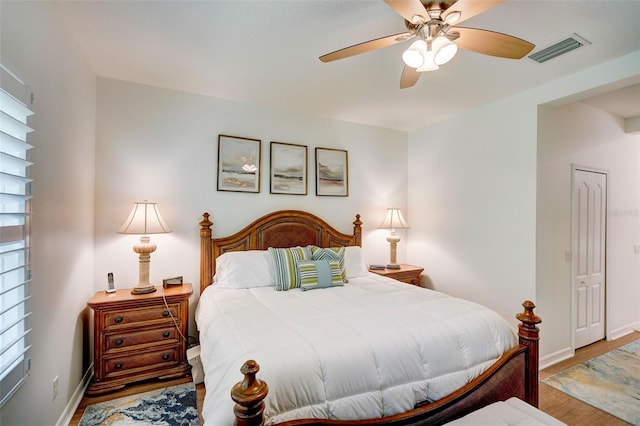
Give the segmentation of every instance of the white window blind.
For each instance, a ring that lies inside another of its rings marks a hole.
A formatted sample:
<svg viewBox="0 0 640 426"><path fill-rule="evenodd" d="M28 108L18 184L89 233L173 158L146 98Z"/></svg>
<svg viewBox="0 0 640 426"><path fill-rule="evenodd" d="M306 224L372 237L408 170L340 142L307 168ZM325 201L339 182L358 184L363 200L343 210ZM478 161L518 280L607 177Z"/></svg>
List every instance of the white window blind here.
<svg viewBox="0 0 640 426"><path fill-rule="evenodd" d="M29 242L30 238L31 188L29 151L32 147L27 141L27 136L33 130L27 125L28 118L33 114L30 108L32 96L29 88L4 66L0 63L0 317L0 408L9 399L27 378L30 371L29 346L29 301L30 297L29 285L31 279Z"/></svg>

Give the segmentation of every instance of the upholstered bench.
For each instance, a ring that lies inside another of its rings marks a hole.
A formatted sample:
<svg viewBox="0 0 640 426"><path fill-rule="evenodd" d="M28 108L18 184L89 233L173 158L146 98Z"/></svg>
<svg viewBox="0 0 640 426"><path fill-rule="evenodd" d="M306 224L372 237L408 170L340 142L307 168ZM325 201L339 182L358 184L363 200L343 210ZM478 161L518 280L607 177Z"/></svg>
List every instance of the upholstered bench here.
<svg viewBox="0 0 640 426"><path fill-rule="evenodd" d="M454 426L532 426L549 425L567 425L517 398L513 397L508 400L494 403L473 412L461 418L446 424Z"/></svg>

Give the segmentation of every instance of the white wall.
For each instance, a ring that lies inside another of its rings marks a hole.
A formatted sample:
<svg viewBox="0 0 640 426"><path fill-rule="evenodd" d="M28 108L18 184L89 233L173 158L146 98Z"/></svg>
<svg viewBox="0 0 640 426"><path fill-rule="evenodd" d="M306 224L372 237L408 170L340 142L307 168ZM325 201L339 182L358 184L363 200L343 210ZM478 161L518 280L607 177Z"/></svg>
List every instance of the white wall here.
<svg viewBox="0 0 640 426"><path fill-rule="evenodd" d="M32 151L34 187L32 242L32 299L29 304L33 312L29 322L33 329L30 337L32 362L31 377L0 411L0 425L53 425L60 417L81 380L89 363L88 348L89 311L85 303L93 293L94 172L95 78L60 25L52 5L45 2L1 2L0 4L1 59L32 87L35 93L35 117L32 123L35 130L30 139L35 147ZM52 398L52 379L59 376L59 393L56 399Z"/></svg>
<svg viewBox="0 0 640 426"><path fill-rule="evenodd" d="M261 107L108 79L99 78L97 83L96 192L96 248L95 291L104 288L107 272L114 272L117 287L131 287L138 278L138 260L131 248L138 237L115 234L129 213L134 201L145 199L158 202L164 218L172 229L173 233L151 236L158 247L151 260L151 282L160 283L163 277L183 275L186 282L192 282L198 293L199 225L203 211L211 212L215 236L225 236L239 230L251 221L271 211L281 209L302 209L318 214L343 232L350 233L356 212L362 215L364 251L368 262L385 262L389 253L384 231L377 229L388 205L406 206L407 173L404 166L407 155L407 134L402 132L308 116L285 110ZM262 173L260 193L217 192L216 188L217 134L225 134L262 139ZM308 145L309 179L308 196L269 194L269 141ZM347 149L349 158L349 197L316 197L315 192L315 147ZM406 260L402 250L398 259Z"/></svg>
<svg viewBox="0 0 640 426"><path fill-rule="evenodd" d="M640 326L640 255L634 253L634 245L640 241L640 134L630 135L624 133L624 120L581 102L575 102L564 106L552 108L541 108L539 118L538 163L538 282L553 284L539 288L540 293L551 304L546 320L556 330L553 345L560 348L571 341L571 312L567 309L571 304L571 262L565 260L565 251L571 251L571 163L609 171L607 238L607 337L611 339L627 333Z"/></svg>
<svg viewBox="0 0 640 426"><path fill-rule="evenodd" d="M542 357L570 347L565 328L557 330L554 282L542 282L536 278L536 197L538 126L537 105L566 103L585 96L590 90L609 84L637 78L640 74L640 51L576 73L410 133L409 138L409 213L412 217L408 248L408 261L425 266L426 284L430 287L486 304L514 322L514 317L524 299L532 299L538 306L537 312L542 318L541 353Z"/></svg>
<svg viewBox="0 0 640 426"><path fill-rule="evenodd" d="M535 299L535 149L535 145L521 135L535 131L535 109L512 99L506 99L439 123L410 135L409 176L409 210L412 216L409 252L410 262L425 266L426 286L457 296L467 298L492 307L507 318L513 318L524 299Z"/></svg>

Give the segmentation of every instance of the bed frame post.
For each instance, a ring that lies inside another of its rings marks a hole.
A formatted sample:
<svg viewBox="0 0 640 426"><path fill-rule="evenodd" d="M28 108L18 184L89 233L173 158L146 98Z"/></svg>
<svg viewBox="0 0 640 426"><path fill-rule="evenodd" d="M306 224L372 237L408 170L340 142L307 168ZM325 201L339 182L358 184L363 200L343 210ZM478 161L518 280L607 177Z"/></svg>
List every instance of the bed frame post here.
<svg viewBox="0 0 640 426"><path fill-rule="evenodd" d="M203 220L199 224L201 228L200 233L200 291L212 283L213 277L212 264L210 260L212 256L212 245L211 241L212 233L211 227L213 224L209 219L210 214L206 211L203 215Z"/></svg>
<svg viewBox="0 0 640 426"><path fill-rule="evenodd" d="M236 403L234 407L234 414L236 418L234 424L236 426L259 426L263 425L263 413L265 405L263 401L268 392L268 385L255 377L260 368L257 362L253 360L248 360L243 365L240 370L244 376L243 381L237 383L231 390L231 397Z"/></svg>
<svg viewBox="0 0 640 426"><path fill-rule="evenodd" d="M522 323L518 326L519 344L527 346L525 388L525 398L527 402L537 408L539 404L539 329L536 325L543 321L533 311L535 304L530 301L526 301L522 304L524 311L515 316Z"/></svg>
<svg viewBox="0 0 640 426"><path fill-rule="evenodd" d="M354 229L354 233L353 231L355 242L354 240L355 245L360 246L362 245L362 232L361 225L362 227L362 222L360 219L360 214L356 214L356 218L354 222L353 221Z"/></svg>

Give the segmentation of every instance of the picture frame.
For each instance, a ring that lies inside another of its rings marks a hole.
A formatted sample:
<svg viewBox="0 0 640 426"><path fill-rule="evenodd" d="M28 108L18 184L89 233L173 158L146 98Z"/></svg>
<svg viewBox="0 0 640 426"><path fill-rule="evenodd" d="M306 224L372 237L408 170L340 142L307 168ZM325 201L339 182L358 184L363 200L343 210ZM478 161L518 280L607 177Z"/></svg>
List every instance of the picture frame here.
<svg viewBox="0 0 640 426"><path fill-rule="evenodd" d="M245 192L260 193L261 151L261 140L220 134L218 137L218 156L217 191Z"/></svg>
<svg viewBox="0 0 640 426"><path fill-rule="evenodd" d="M307 177L308 161L307 146L280 142L271 141L270 146L270 193L275 194L307 195Z"/></svg>
<svg viewBox="0 0 640 426"><path fill-rule="evenodd" d="M348 196L348 152L345 150L315 147L316 169L316 196Z"/></svg>

